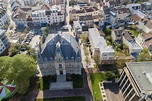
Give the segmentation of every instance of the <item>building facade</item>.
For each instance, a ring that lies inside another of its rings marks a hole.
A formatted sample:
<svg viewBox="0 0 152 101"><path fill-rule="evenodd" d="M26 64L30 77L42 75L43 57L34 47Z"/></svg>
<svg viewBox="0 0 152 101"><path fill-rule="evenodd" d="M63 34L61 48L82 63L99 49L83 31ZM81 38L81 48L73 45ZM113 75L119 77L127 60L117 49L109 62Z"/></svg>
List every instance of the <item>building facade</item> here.
<svg viewBox="0 0 152 101"><path fill-rule="evenodd" d="M64 15L60 8L56 7L58 6L53 6L51 7L48 5L45 4L40 7L21 7L16 10L13 14L13 20L16 24L16 25L20 26L22 24L23 26L27 26L29 22L29 25L38 26L44 26L48 25L59 24L60 22L64 22Z"/></svg>
<svg viewBox="0 0 152 101"><path fill-rule="evenodd" d="M75 21L79 20L79 17L82 16L92 15L92 17L100 15L99 14L99 9L95 7L90 7L86 6L84 7L80 7L80 9L75 9L73 8L70 12L70 21Z"/></svg>
<svg viewBox="0 0 152 101"><path fill-rule="evenodd" d="M7 12L8 11L4 8L0 8L0 28L4 28L2 27L6 26L7 23L9 23L9 18Z"/></svg>
<svg viewBox="0 0 152 101"><path fill-rule="evenodd" d="M0 55L4 55L3 54L7 49L8 51L8 49L10 46L10 44L5 34L6 31L1 29L0 30Z"/></svg>
<svg viewBox="0 0 152 101"><path fill-rule="evenodd" d="M39 68L43 76L50 75L58 75L75 74L81 74L81 70L82 66L81 61L81 52L78 44L74 37L68 33L61 33L63 32L56 34L50 34L47 38L44 44L43 45L42 50L40 46L39 56L38 65L39 63Z"/></svg>
<svg viewBox="0 0 152 101"><path fill-rule="evenodd" d="M142 48L138 45L134 39L135 38L131 38L133 37L131 36L129 31L124 31L123 36L123 43L127 45L129 49L129 53L136 53L138 55L142 50Z"/></svg>
<svg viewBox="0 0 152 101"><path fill-rule="evenodd" d="M119 81L119 86L121 90L124 97L125 101L151 101L152 99L152 71L151 73L152 69L152 62L130 62L126 63L126 65L127 67L124 68L121 74Z"/></svg>

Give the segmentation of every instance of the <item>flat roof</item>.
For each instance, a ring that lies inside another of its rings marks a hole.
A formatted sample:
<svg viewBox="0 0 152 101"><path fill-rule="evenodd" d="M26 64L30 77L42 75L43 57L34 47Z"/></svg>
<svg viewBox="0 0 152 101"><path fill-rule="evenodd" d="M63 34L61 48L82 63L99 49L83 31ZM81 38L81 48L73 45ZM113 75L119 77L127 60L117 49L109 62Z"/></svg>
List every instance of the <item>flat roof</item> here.
<svg viewBox="0 0 152 101"><path fill-rule="evenodd" d="M139 87L141 91L141 93L149 94L149 91L152 91L152 62L148 61L150 62L128 62L126 63L127 67L131 73L134 78L134 79Z"/></svg>

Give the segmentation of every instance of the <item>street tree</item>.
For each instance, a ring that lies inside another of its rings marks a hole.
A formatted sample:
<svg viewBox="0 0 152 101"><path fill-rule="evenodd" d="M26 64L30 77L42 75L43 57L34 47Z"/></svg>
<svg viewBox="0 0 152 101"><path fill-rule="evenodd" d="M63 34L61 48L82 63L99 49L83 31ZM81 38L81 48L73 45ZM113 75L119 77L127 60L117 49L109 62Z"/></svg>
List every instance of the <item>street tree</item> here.
<svg viewBox="0 0 152 101"><path fill-rule="evenodd" d="M37 58L37 54L34 48L32 48L27 51L27 55L31 56L32 58L36 60Z"/></svg>
<svg viewBox="0 0 152 101"><path fill-rule="evenodd" d="M95 54L93 58L94 58L95 63L98 65L100 64L100 55L99 54Z"/></svg>
<svg viewBox="0 0 152 101"><path fill-rule="evenodd" d="M27 51L27 53L26 54L30 56L36 60L37 55L34 48L30 48L30 46L25 44L15 44L11 45L11 46L9 50L9 56L13 57L14 56L17 54L20 54L22 50L23 51Z"/></svg>
<svg viewBox="0 0 152 101"><path fill-rule="evenodd" d="M85 56L88 56L89 55L89 51L88 50L86 46L85 45L86 48L84 48L84 52Z"/></svg>
<svg viewBox="0 0 152 101"><path fill-rule="evenodd" d="M87 65L87 67L90 62L91 62L88 56L86 56L85 61Z"/></svg>
<svg viewBox="0 0 152 101"><path fill-rule="evenodd" d="M80 38L83 44L85 44L87 40L87 38L86 33L85 35L84 33L80 35Z"/></svg>
<svg viewBox="0 0 152 101"><path fill-rule="evenodd" d="M115 78L115 74L110 71L107 71L105 74L106 79L109 81L113 80Z"/></svg>
<svg viewBox="0 0 152 101"><path fill-rule="evenodd" d="M26 27L24 31L26 34L30 31L30 28L28 27Z"/></svg>
<svg viewBox="0 0 152 101"><path fill-rule="evenodd" d="M25 94L26 93L29 86L30 79L29 81L29 79L33 76L35 72L37 67L34 59L27 55L22 54L18 54L13 57L0 57L0 73L2 73L0 77L1 77L0 79L7 79L9 83L14 83L12 84L16 85L16 91L21 94Z"/></svg>
<svg viewBox="0 0 152 101"><path fill-rule="evenodd" d="M129 56L129 47L125 44L123 44L123 51L122 52L127 56Z"/></svg>

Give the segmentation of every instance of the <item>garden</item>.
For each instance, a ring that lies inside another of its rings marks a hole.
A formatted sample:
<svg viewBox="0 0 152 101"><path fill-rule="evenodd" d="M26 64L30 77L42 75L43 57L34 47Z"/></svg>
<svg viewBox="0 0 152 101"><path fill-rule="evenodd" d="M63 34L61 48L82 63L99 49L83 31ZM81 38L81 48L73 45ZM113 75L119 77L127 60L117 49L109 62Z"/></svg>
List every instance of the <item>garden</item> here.
<svg viewBox="0 0 152 101"><path fill-rule="evenodd" d="M38 89L41 90L49 90L50 82L56 82L56 75L52 75L54 76L48 76L40 77L39 80L39 85Z"/></svg>
<svg viewBox="0 0 152 101"><path fill-rule="evenodd" d="M83 80L82 75L77 75L73 74L71 75L67 75L66 77L67 81L73 81L73 88L83 88Z"/></svg>
<svg viewBox="0 0 152 101"><path fill-rule="evenodd" d="M106 78L105 79L105 74L103 73L93 73L90 75L91 81L92 86L93 94L95 101L102 101L102 98L99 86L99 82L103 82Z"/></svg>

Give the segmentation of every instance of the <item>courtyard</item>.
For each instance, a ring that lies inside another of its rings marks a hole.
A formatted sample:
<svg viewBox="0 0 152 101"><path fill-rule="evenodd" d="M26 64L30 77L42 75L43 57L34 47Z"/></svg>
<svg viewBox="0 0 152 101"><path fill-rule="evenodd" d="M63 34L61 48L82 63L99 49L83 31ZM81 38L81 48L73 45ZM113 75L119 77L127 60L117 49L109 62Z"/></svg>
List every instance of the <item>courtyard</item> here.
<svg viewBox="0 0 152 101"><path fill-rule="evenodd" d="M52 98L40 99L36 99L36 101L86 101L85 97L83 96L80 96L76 97L68 97L56 98Z"/></svg>
<svg viewBox="0 0 152 101"><path fill-rule="evenodd" d="M41 90L49 90L50 84L50 82L56 82L56 77L57 79L56 75L52 75L54 76L50 76L40 77L39 80L39 85L38 89ZM73 88L83 88L83 80L82 75L77 75L73 74L71 75L67 75L66 78L67 81L73 81Z"/></svg>
<svg viewBox="0 0 152 101"><path fill-rule="evenodd" d="M123 95L122 94L120 90L119 89L118 83L113 82L111 83L103 83L104 88L106 95L108 101L124 101Z"/></svg>

